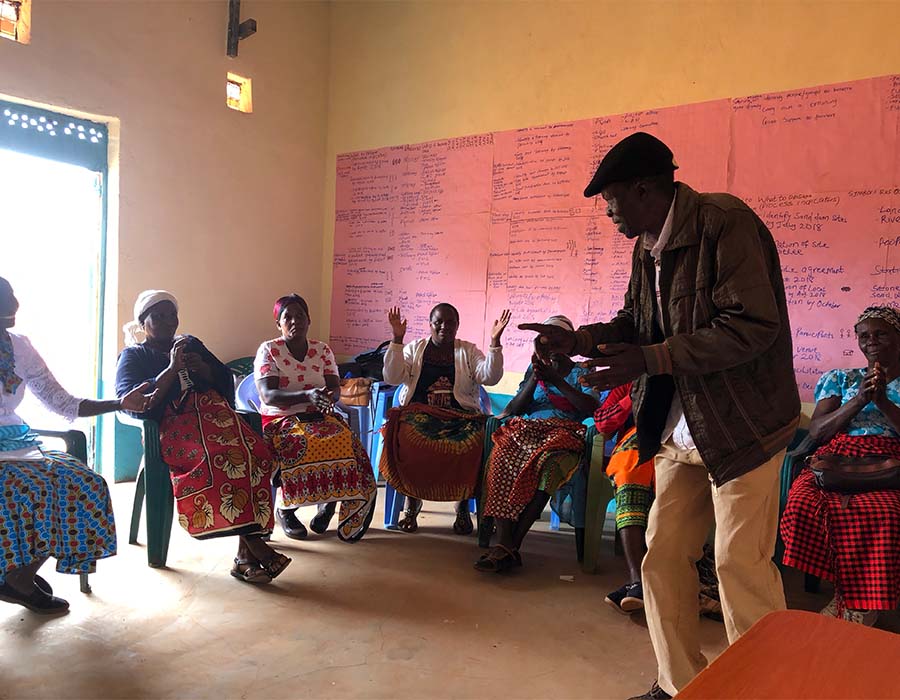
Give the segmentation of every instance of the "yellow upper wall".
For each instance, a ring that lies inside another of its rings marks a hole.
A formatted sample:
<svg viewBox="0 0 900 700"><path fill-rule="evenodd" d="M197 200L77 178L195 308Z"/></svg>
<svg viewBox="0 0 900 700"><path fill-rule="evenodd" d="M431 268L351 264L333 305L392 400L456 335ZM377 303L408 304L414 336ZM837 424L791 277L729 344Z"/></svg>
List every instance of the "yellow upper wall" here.
<svg viewBox="0 0 900 700"><path fill-rule="evenodd" d="M62 2L39 0L33 3L32 41L28 47L0 39L0 94L117 119L120 135L119 200L110 199L110 253L118 263L118 285L114 278L108 290L118 309L109 341L121 347L121 325L131 317L135 295L144 288L168 288L181 299L181 330L201 337L223 361L253 353L260 342L275 333L270 313L275 297L292 290L307 295L313 309L321 308L321 233L327 100L329 12L326 3L244 0L241 15L258 20L259 33L240 43L238 59L226 58L227 1L165 1L135 0ZM254 114L241 114L225 107L225 83L227 70L252 78Z"/></svg>
<svg viewBox="0 0 900 700"><path fill-rule="evenodd" d="M900 2L830 1L790 2L741 0L592 2L340 2L332 5L332 27L323 270L323 318L330 314L335 158L341 152L462 135L862 78L900 72ZM677 154L682 161L691 154Z"/></svg>

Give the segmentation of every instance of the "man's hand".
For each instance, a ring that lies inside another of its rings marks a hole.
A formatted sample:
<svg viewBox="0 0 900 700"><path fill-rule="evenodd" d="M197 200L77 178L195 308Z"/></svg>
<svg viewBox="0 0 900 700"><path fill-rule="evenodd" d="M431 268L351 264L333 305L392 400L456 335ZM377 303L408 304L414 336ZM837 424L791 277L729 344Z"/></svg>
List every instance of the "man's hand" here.
<svg viewBox="0 0 900 700"><path fill-rule="evenodd" d="M647 368L643 352L639 346L628 344L605 344L596 346L603 357L598 359L581 362L581 366L587 368L601 368L580 378L580 384L599 390L608 390L631 382L647 372Z"/></svg>
<svg viewBox="0 0 900 700"><path fill-rule="evenodd" d="M517 325L520 330L533 331L537 333L534 343L536 353L545 363L549 362L553 353L561 353L569 356L573 353L576 341L576 333L554 325L548 325L536 323L526 323Z"/></svg>

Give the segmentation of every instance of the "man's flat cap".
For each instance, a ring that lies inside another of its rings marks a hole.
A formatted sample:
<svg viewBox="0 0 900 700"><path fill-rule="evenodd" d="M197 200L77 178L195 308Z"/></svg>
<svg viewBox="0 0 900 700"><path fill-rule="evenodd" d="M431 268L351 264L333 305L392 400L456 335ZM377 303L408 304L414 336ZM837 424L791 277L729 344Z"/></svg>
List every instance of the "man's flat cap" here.
<svg viewBox="0 0 900 700"><path fill-rule="evenodd" d="M678 168L671 150L659 139L645 132L636 132L623 139L610 149L600 163L591 181L584 191L584 197L592 197L598 194L611 183L626 181L641 177L648 177L672 172Z"/></svg>

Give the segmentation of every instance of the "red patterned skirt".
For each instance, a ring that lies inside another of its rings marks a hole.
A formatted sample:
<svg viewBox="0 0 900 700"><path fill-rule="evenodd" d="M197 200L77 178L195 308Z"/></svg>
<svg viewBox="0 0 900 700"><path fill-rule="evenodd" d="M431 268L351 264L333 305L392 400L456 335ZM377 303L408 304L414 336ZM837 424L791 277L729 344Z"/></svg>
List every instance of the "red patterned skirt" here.
<svg viewBox="0 0 900 700"><path fill-rule="evenodd" d="M272 458L267 445L215 390L203 392L191 391L178 408L170 405L166 410L160 424L160 440L163 461L168 465L177 507L179 524L192 536L200 539L236 535L264 534L273 528L271 485Z"/></svg>
<svg viewBox="0 0 900 700"><path fill-rule="evenodd" d="M387 482L401 494L428 501L460 501L474 496L478 486L483 454L485 415L416 403L402 407L391 408L383 428L384 446L378 470Z"/></svg>
<svg viewBox="0 0 900 700"><path fill-rule="evenodd" d="M900 490L886 490L848 495L822 491L817 485L811 471L805 469L793 483L780 527L785 546L784 563L810 574L834 581L837 593L847 608L857 610L893 610L900 600ZM883 436L850 436L840 433L815 454L836 454L852 457L882 455L900 458L900 439Z"/></svg>
<svg viewBox="0 0 900 700"><path fill-rule="evenodd" d="M584 452L585 425L562 419L529 419L514 417L497 429L492 436L494 444L488 463L484 515L516 521L525 507L539 490L552 494L570 479L579 466Z"/></svg>

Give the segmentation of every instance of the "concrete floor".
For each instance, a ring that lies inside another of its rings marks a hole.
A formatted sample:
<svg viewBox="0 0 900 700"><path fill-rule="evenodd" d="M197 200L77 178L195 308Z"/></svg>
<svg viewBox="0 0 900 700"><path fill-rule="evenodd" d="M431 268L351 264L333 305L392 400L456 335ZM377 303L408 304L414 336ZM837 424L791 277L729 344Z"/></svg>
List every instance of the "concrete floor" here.
<svg viewBox="0 0 900 700"><path fill-rule="evenodd" d="M622 698L645 691L655 677L655 663L643 615L623 616L602 603L606 593L624 582L624 561L606 545L601 575L583 575L575 562L573 535L548 531L546 522L538 523L523 547L524 568L508 576L481 574L471 568L479 552L473 539L453 536L451 504L426 503L417 534L384 531L380 509L367 538L355 545L342 544L332 532L297 543L277 533L272 542L295 561L275 583L258 587L239 582L228 575L237 542L230 539L197 542L175 527L167 570L148 569L145 548L126 544L133 484L114 485L120 555L100 563L91 595L79 594L76 577L60 575L47 565L42 573L72 605L69 615L49 620L0 602L0 698L307 698ZM725 647L724 625L704 619L701 625L706 653L711 659ZM792 606L818 609L830 596L800 594L798 577L787 579ZM306 522L315 512L305 508Z"/></svg>

